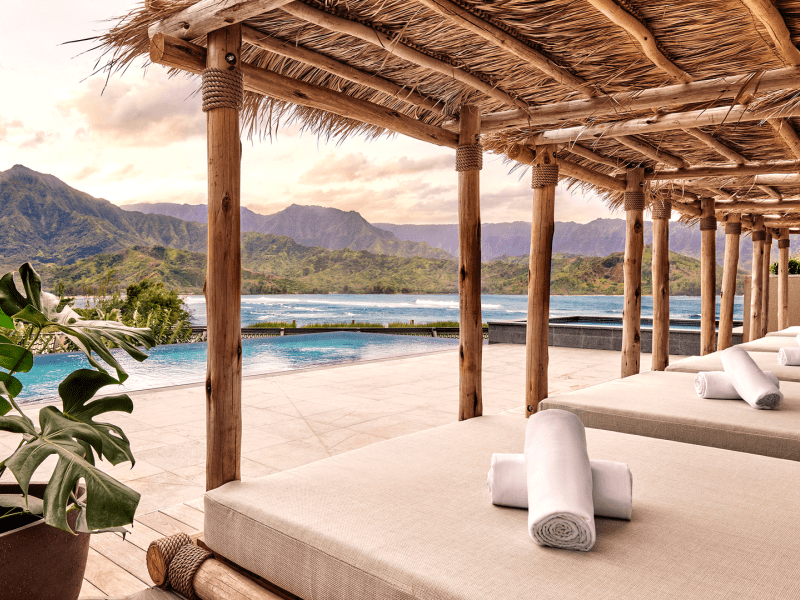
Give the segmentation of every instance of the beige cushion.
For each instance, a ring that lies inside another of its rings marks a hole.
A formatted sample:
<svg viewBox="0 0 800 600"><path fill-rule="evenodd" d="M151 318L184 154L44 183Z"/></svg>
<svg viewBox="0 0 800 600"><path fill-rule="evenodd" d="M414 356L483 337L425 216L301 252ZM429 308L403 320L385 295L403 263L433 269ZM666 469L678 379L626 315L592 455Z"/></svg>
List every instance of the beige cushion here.
<svg viewBox="0 0 800 600"><path fill-rule="evenodd" d="M590 553L538 547L526 533L527 511L493 506L489 500L486 478L492 452L521 452L526 421L521 416L491 416L478 418L409 435L256 480L230 483L205 495L205 540L213 550L305 600L498 600L743 599L764 600L800 597L800 463L588 428L587 435L590 457L628 462L633 472L633 521L597 519L597 543Z"/></svg>
<svg viewBox="0 0 800 600"><path fill-rule="evenodd" d="M796 339L788 337L774 336L762 338L737 345L748 352L773 352L777 353L781 348L788 347L799 347Z"/></svg>
<svg viewBox="0 0 800 600"><path fill-rule="evenodd" d="M659 372L646 372L638 375L597 385L567 394L550 397L542 402L542 408L560 408L577 414L585 426L622 432L793 460L800 460L800 383L781 382L784 400L779 409L772 411L758 411L742 400L717 400L700 398L694 388L695 373Z"/></svg>
<svg viewBox="0 0 800 600"><path fill-rule="evenodd" d="M777 352L760 352L748 351L748 353L762 370L772 372L782 381L800 382L800 366L782 366L777 361ZM669 365L665 371L670 372L677 372L696 373L702 371L724 371L720 357L720 352L714 352L702 357L694 356L677 361Z"/></svg>

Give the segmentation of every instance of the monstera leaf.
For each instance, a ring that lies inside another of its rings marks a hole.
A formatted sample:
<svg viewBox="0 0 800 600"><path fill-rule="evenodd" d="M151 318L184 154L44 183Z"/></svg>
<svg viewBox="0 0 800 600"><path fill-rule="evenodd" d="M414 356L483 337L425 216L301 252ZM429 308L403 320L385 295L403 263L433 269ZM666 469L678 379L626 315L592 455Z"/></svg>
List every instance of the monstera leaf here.
<svg viewBox="0 0 800 600"><path fill-rule="evenodd" d="M99 359L116 370L119 382L124 382L128 375L109 350L105 342L110 342L124 350L136 360L142 361L148 356L138 348L137 343L148 349L155 345L155 339L152 331L147 328L132 328L117 322L85 320L68 306L64 306L56 296L41 291L41 279L29 262L18 269L25 292L24 296L18 291L11 272L0 278L0 309L3 313L23 322L29 323L41 331L57 331L63 334L83 352L91 365L102 372L106 372L105 367L94 357L95 353Z"/></svg>
<svg viewBox="0 0 800 600"><path fill-rule="evenodd" d="M13 322L9 316L5 314L1 309L0 312L0 328L9 329L14 329L14 325Z"/></svg>
<svg viewBox="0 0 800 600"><path fill-rule="evenodd" d="M120 483L98 469L86 459L87 451L102 455L108 432L90 424L71 419L51 405L40 410L38 431L30 422L18 417L0 417L0 429L22 433L26 443L19 447L4 463L14 475L23 492L27 497L29 484L35 471L47 457L54 454L58 456L58 462L46 488L43 500L45 522L66 531L71 531L67 522L67 512L70 508L71 495L80 479L85 482L87 493L86 503L78 508L84 512L79 519L89 531L122 526L132 523L140 497L137 492ZM96 414L104 411L86 408L82 414ZM80 413L82 402L76 401L75 405ZM113 456L120 449L108 449Z"/></svg>

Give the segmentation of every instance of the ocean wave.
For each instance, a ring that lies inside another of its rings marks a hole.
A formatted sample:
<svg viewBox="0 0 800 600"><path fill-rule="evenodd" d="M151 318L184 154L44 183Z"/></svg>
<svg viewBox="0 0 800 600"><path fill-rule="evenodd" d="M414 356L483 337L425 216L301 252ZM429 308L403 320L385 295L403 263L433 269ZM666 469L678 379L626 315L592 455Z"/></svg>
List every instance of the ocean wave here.
<svg viewBox="0 0 800 600"><path fill-rule="evenodd" d="M429 300L417 299L415 303L418 306L436 308L459 309L459 301L445 301ZM480 308L487 309L498 309L502 308L502 305L496 304L482 304Z"/></svg>

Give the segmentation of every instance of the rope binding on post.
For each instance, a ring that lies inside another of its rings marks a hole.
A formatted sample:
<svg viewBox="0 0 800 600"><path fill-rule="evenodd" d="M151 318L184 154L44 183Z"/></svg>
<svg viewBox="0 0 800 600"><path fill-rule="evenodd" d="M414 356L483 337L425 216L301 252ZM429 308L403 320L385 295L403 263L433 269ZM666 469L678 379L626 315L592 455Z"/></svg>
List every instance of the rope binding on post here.
<svg viewBox="0 0 800 600"><path fill-rule="evenodd" d="M654 200L651 205L652 219L655 220L660 219L667 220L671 219L672 213L671 204L671 200Z"/></svg>
<svg viewBox="0 0 800 600"><path fill-rule="evenodd" d="M238 70L228 70L213 68L205 68L202 73L202 93L203 101L202 110L206 112L218 108L229 108L238 110L242 108L244 90L243 85L243 73Z"/></svg>
<svg viewBox="0 0 800 600"><path fill-rule="evenodd" d="M173 560L168 571L170 586L177 592L190 600L197 600L197 596L194 592L193 580L196 573L204 561L213 555L211 553L193 544L189 544L182 547Z"/></svg>
<svg viewBox="0 0 800 600"><path fill-rule="evenodd" d="M700 218L700 231L717 230L717 221L715 216L709 216Z"/></svg>
<svg viewBox="0 0 800 600"><path fill-rule="evenodd" d="M559 172L558 164L542 164L540 165L532 165L532 189L539 189L550 186L555 186L558 184Z"/></svg>
<svg viewBox="0 0 800 600"><path fill-rule="evenodd" d="M464 144L456 147L456 171L460 172L478 170L482 170L483 162L483 146L479 143L474 144Z"/></svg>
<svg viewBox="0 0 800 600"><path fill-rule="evenodd" d="M766 237L766 233L763 229L759 231L753 231L752 234L752 241L755 242L760 241L764 241Z"/></svg>
<svg viewBox="0 0 800 600"><path fill-rule="evenodd" d="M788 239L779 239L778 242L778 248L781 249L786 248L790 248L790 240Z"/></svg>
<svg viewBox="0 0 800 600"><path fill-rule="evenodd" d="M645 204L644 192L640 191L624 191L624 211L637 210L644 210ZM671 211L671 204L670 209Z"/></svg>
<svg viewBox="0 0 800 600"><path fill-rule="evenodd" d="M155 540L149 545L148 552L149 556L155 555L159 556L160 560L147 560L147 565L149 574L154 583L160 588L164 588L168 587L168 579L167 574L171 563L181 548L186 545L191 544L191 540L186 533L179 533L173 535Z"/></svg>
<svg viewBox="0 0 800 600"><path fill-rule="evenodd" d="M725 234L729 234L740 235L742 231L742 226L741 222L726 222L725 227Z"/></svg>

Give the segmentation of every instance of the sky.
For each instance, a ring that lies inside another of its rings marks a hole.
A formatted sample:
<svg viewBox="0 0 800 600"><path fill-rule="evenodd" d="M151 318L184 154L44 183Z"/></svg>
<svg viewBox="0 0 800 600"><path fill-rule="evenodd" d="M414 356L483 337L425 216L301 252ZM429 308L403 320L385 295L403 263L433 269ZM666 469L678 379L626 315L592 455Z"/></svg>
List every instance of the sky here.
<svg viewBox="0 0 800 600"><path fill-rule="evenodd" d="M205 121L195 79L167 77L165 67L140 63L107 81L104 74L92 76L99 53L89 52L93 43L62 44L98 35L109 26L108 19L125 14L138 3L126 0L84 2L4 0L0 22L0 67L5 93L0 94L0 172L20 163L34 170L54 175L73 187L120 205L138 202L206 203ZM371 140L355 136L340 143L322 141L291 126L278 131L272 139L243 140L241 205L263 214L274 213L294 203L325 206L358 211L370 222L415 223L457 223L457 177L453 150L398 136ZM481 218L483 222L530 221L532 204L529 173L518 170L512 173L500 157L486 153L481 178ZM596 196L558 186L556 198L556 221L588 222L596 218L615 217Z"/></svg>

